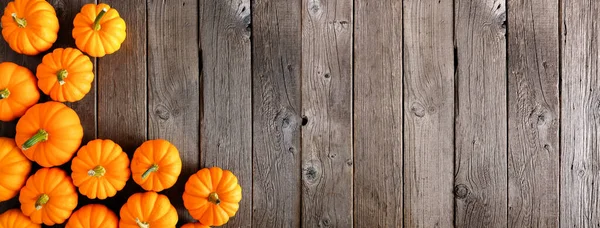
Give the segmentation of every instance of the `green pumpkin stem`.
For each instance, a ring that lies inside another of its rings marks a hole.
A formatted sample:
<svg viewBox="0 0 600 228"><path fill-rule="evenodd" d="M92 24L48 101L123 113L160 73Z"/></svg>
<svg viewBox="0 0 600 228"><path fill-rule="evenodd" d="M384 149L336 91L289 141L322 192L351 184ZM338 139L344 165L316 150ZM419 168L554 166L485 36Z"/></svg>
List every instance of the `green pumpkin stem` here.
<svg viewBox="0 0 600 228"><path fill-rule="evenodd" d="M95 177L103 177L105 175L106 171L106 169L102 166L99 165L95 167L95 168L88 171L88 176Z"/></svg>
<svg viewBox="0 0 600 228"><path fill-rule="evenodd" d="M37 210L41 210L43 207L49 200L50 199L48 195L47 194L43 194L39 196L35 203L35 209Z"/></svg>
<svg viewBox="0 0 600 228"><path fill-rule="evenodd" d="M158 171L159 167L157 164L153 164L151 167L142 174L142 179L145 179L148 175L149 177L150 173Z"/></svg>
<svg viewBox="0 0 600 228"><path fill-rule="evenodd" d="M208 197L208 201L217 205L219 205L221 203L221 199L220 201L218 194L215 192L211 192L213 193L210 193Z"/></svg>
<svg viewBox="0 0 600 228"><path fill-rule="evenodd" d="M100 21L101 19L107 11L106 7L105 9L104 7L100 12L95 19L93 24L93 28L95 31L99 31L101 28Z"/></svg>
<svg viewBox="0 0 600 228"><path fill-rule="evenodd" d="M147 222L143 222L138 218L136 218L135 221L139 228L150 228L149 224Z"/></svg>
<svg viewBox="0 0 600 228"><path fill-rule="evenodd" d="M41 129L35 134L35 135L30 138L23 144L21 148L22 150L26 150L32 147L36 144L40 142L43 142L47 140L49 135L45 130Z"/></svg>
<svg viewBox="0 0 600 228"><path fill-rule="evenodd" d="M0 100L3 99L8 98L10 96L10 92L8 88L7 88L0 90Z"/></svg>
<svg viewBox="0 0 600 228"><path fill-rule="evenodd" d="M66 83L65 80L68 76L68 71L64 69L62 69L57 72L57 79L59 83L59 85L64 85Z"/></svg>
<svg viewBox="0 0 600 228"><path fill-rule="evenodd" d="M27 21L23 18L18 18L16 13L12 13L11 15L14 21L17 23L18 27L23 28L25 28L27 25Z"/></svg>

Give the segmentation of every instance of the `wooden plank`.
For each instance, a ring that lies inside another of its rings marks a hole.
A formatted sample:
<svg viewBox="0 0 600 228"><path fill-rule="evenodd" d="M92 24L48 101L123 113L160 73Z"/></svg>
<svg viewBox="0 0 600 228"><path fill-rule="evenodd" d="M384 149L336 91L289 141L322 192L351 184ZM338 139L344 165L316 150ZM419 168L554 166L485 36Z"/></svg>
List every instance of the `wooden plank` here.
<svg viewBox="0 0 600 228"><path fill-rule="evenodd" d="M455 141L455 195L456 199L455 214L455 226L460 227L507 227L507 154L506 43L505 35L506 31L506 6L504 0L484 0L480 1L462 0L455 0L455 41L457 68L457 83Z"/></svg>
<svg viewBox="0 0 600 228"><path fill-rule="evenodd" d="M301 64L301 0L254 0L252 7L253 12L252 25L252 63L253 159L253 203L252 227L300 227L301 195L300 164L301 160L300 131L302 120L300 116L301 108L300 76Z"/></svg>
<svg viewBox="0 0 600 228"><path fill-rule="evenodd" d="M308 120L302 131L302 181L303 185L302 198L302 227L353 227L353 190L352 113L352 68L353 4L352 0L343 0L331 1L313 0L315 1L302 1L302 42L303 46L302 57L302 112Z"/></svg>
<svg viewBox="0 0 600 228"><path fill-rule="evenodd" d="M127 24L127 36L120 50L97 60L97 105L98 137L102 139L111 139L121 146L131 158L135 149L147 139L147 71L146 67L147 59L147 51L146 0L131 0L127 1L115 0L104 0L103 2L116 9ZM106 205L114 211L118 212L129 196L134 192L143 191L131 178L124 190L118 192L115 197L111 199L112 203Z"/></svg>
<svg viewBox="0 0 600 228"><path fill-rule="evenodd" d="M250 227L252 219L252 114L252 95L251 44L250 40L251 24L250 0L229 0L225 1L200 1L200 46L202 57L202 73L203 85L202 98L203 108L201 120L201 148L202 167L220 166L235 173L242 188L242 200L236 216L229 221L224 227Z"/></svg>
<svg viewBox="0 0 600 228"><path fill-rule="evenodd" d="M598 185L600 181L600 159L598 155L600 139L599 129L600 121L599 109L600 105L600 94L598 88L600 81L598 64L600 51L600 42L598 38L600 29L598 23L600 12L600 2L594 1L562 1L561 40L562 44L561 59L562 66L561 75L561 119L561 148L560 211L560 227L597 227L600 223L600 189Z"/></svg>
<svg viewBox="0 0 600 228"><path fill-rule="evenodd" d="M509 227L558 227L559 215L559 142L558 132L559 120L559 94L558 85L559 81L558 64L559 59L558 16L558 1L536 0L530 1L508 0L508 22L510 29L508 36L508 96L509 102L508 111L508 146L508 217Z"/></svg>
<svg viewBox="0 0 600 228"><path fill-rule="evenodd" d="M454 73L453 38L453 0L431 1L404 1L404 115L405 119L404 124L404 221L406 227L452 227L454 219L453 173L454 167Z"/></svg>
<svg viewBox="0 0 600 228"><path fill-rule="evenodd" d="M194 221L183 205L181 195L185 188L185 183L191 175L197 172L199 168L199 99L199 71L198 26L198 0L183 0L166 5L164 1L148 1L147 7L148 23L148 55L148 139L155 139L159 138L168 140L178 148L183 163L182 170L178 180L174 186L162 193L169 197L172 204L176 207L179 217L179 225Z"/></svg>
<svg viewBox="0 0 600 228"><path fill-rule="evenodd" d="M383 0L379 1L365 0L355 0L354 63L354 159L347 162L354 163L354 227L403 227L403 167L402 123L403 119L402 106L402 0Z"/></svg>

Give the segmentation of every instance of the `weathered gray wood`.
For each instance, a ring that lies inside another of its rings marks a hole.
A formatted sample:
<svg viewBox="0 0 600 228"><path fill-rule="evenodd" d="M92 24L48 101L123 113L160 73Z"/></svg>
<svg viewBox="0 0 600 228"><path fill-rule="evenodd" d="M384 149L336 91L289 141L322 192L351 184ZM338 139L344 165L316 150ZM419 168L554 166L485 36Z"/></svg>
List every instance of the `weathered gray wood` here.
<svg viewBox="0 0 600 228"><path fill-rule="evenodd" d="M308 1L304 0L302 6L302 111L308 121L302 131L302 179L303 183L302 202L302 227L353 227L353 194L352 109L352 68L353 4L352 0L338 0L332 1L316 0Z"/></svg>
<svg viewBox="0 0 600 228"><path fill-rule="evenodd" d="M455 218L455 226L460 227L507 227L507 151L506 44L505 33L506 6L504 0L483 0L479 1L463 0L455 0L455 31L457 66L456 71L457 83L455 139L455 195L456 199Z"/></svg>
<svg viewBox="0 0 600 228"><path fill-rule="evenodd" d="M509 101L508 126L508 184L508 216L509 227L558 227L559 217L559 144L558 130L559 122L559 95L558 84L559 80L558 65L559 58L558 17L558 0L536 0L528 1L514 0L508 0L508 25L510 26L508 36L508 97Z"/></svg>
<svg viewBox="0 0 600 228"><path fill-rule="evenodd" d="M301 0L254 0L252 8L253 12L252 25L252 53L253 153L253 204L252 227L300 227L301 196L300 165L301 160L300 131L302 120L300 116L301 104L300 70L301 66Z"/></svg>
<svg viewBox="0 0 600 228"><path fill-rule="evenodd" d="M600 42L598 38L600 29L598 22L600 13L600 2L594 1L562 1L561 40L562 44L561 61L562 65L561 76L561 139L560 219L561 227L597 227L600 223L600 189L598 185L600 181L600 159L598 155L600 139L599 129L600 121L600 85L599 68Z"/></svg>
<svg viewBox="0 0 600 228"><path fill-rule="evenodd" d="M347 161L354 164L354 227L402 227L403 221L403 191L402 176L403 168L402 121L403 117L402 106L402 0L383 0L379 1L365 0L355 0L354 69L354 160Z"/></svg>
<svg viewBox="0 0 600 228"><path fill-rule="evenodd" d="M250 0L201 1L199 9L200 43L202 58L202 72L203 86L202 97L203 109L201 117L201 153L202 167L218 166L230 170L235 173L242 188L242 200L237 214L223 227L250 227L252 223L252 121L251 45L250 38L251 23Z"/></svg>
<svg viewBox="0 0 600 228"><path fill-rule="evenodd" d="M185 188L185 183L191 175L197 172L199 168L199 93L199 70L198 27L198 0L183 0L166 4L162 1L149 0L147 5L148 23L148 43L148 139L154 139L161 138L170 141L178 148L183 164L181 173L175 186L165 191L164 194L170 197L170 201L177 209L180 225L194 221L183 205L181 195Z"/></svg>
<svg viewBox="0 0 600 228"><path fill-rule="evenodd" d="M454 68L453 45L453 0L434 1L424 0L404 1L404 128L404 222L406 227L452 227L454 218L453 174L454 164Z"/></svg>

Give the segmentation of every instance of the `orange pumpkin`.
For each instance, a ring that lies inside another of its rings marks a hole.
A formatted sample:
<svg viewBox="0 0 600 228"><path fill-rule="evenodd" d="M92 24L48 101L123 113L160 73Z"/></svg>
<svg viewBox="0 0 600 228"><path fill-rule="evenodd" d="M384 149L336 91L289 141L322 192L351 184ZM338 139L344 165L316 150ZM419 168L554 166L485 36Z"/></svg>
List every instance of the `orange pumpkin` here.
<svg viewBox="0 0 600 228"><path fill-rule="evenodd" d="M208 226L204 225L200 223L189 223L184 225L180 228L211 228Z"/></svg>
<svg viewBox="0 0 600 228"><path fill-rule="evenodd" d="M0 202L8 200L16 196L19 192L21 188L25 183L31 170L31 163L22 153L13 139L0 137L0 181Z"/></svg>
<svg viewBox="0 0 600 228"><path fill-rule="evenodd" d="M123 189L130 176L129 161L127 154L122 151L121 147L110 140L105 140L97 139L90 142L79 150L71 165L73 182L79 188L79 192L91 199L97 198L102 199L114 196L119 191Z"/></svg>
<svg viewBox="0 0 600 228"><path fill-rule="evenodd" d="M83 129L81 125L80 120L76 112L62 103L56 102L45 102L47 103L37 104L30 108L18 122L16 128L16 141L27 158L36 162L43 167L48 167L61 165L69 161L80 145L83 137Z"/></svg>
<svg viewBox="0 0 600 228"><path fill-rule="evenodd" d="M239 203L242 198L242 188L238 183L238 179L232 172L216 167L202 169L190 177L186 183L183 198L185 208L188 210L193 218L198 220L203 224L211 226L220 226L226 223L230 217L234 216L239 208Z"/></svg>
<svg viewBox="0 0 600 228"><path fill-rule="evenodd" d="M120 211L120 215L121 219L119 223L119 228L150 228L154 227L167 228L175 227L178 221L178 216L175 208L171 204L169 200L166 196L153 192L147 192L143 193L136 193L131 196L123 206Z"/></svg>
<svg viewBox="0 0 600 228"><path fill-rule="evenodd" d="M82 207L73 213L69 219L65 227L68 228L117 228L118 226L119 220L115 213L113 212L105 206L100 204L91 204Z"/></svg>
<svg viewBox="0 0 600 228"><path fill-rule="evenodd" d="M82 7L81 12L76 15L74 21L74 28L72 34L79 49L94 57L102 57L107 54L111 54L119 50L126 37L126 26L125 22L120 16L118 11L106 4L100 3L102 4L87 4Z"/></svg>
<svg viewBox="0 0 600 228"><path fill-rule="evenodd" d="M39 228L42 227L38 224L33 223L33 222L18 209L12 209L0 214L0 228Z"/></svg>
<svg viewBox="0 0 600 228"><path fill-rule="evenodd" d="M38 102L40 95L36 85L36 80L34 75L26 68L10 62L4 62L0 64L0 121L11 121L21 116L32 106Z"/></svg>
<svg viewBox="0 0 600 228"><path fill-rule="evenodd" d="M2 34L4 38L8 43L12 50L20 54L31 55L36 55L49 49L57 39L57 35L59 28L59 24L54 7L44 0L17 0L9 2L5 9L4 13L1 19L2 30Z"/></svg>
<svg viewBox="0 0 600 228"><path fill-rule="evenodd" d="M154 191L158 192L171 187L175 184L181 172L182 164L179 153L176 147L168 141L160 139L145 141L134 153L132 160L131 167L132 174L134 181L147 191Z"/></svg>
<svg viewBox="0 0 600 228"><path fill-rule="evenodd" d="M89 57L85 55L79 50L71 48L57 48L51 53L46 54L42 59L42 63L38 65L36 75L38 79L38 87L53 100L61 102L73 102L81 100L90 90L94 79L93 64Z"/></svg>
<svg viewBox="0 0 600 228"><path fill-rule="evenodd" d="M42 168L29 178L26 184L20 191L19 200L21 204L21 209L25 215L29 216L34 223L38 224L42 223L49 226L56 224L62 224L68 219L72 212L76 208L78 201L78 196L70 178L65 172L58 168Z"/></svg>

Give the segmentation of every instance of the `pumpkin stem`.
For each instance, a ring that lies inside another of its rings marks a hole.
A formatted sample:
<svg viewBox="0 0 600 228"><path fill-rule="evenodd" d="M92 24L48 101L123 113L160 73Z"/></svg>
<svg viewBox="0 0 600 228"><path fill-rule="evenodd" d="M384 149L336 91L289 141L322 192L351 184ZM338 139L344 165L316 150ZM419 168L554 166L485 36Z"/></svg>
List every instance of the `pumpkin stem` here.
<svg viewBox="0 0 600 228"><path fill-rule="evenodd" d="M48 135L49 135L45 130L41 129L38 132L24 143L21 148L22 150L26 150L32 147L36 144L40 142L44 142L44 141L48 140Z"/></svg>
<svg viewBox="0 0 600 228"><path fill-rule="evenodd" d="M65 78L69 77L68 76L68 71L64 69L62 69L57 72L57 77L59 84L59 85L63 85L67 82L65 82Z"/></svg>
<svg viewBox="0 0 600 228"><path fill-rule="evenodd" d="M27 26L27 22L26 20L22 18L18 18L16 13L12 13L11 15L13 19L17 24L20 28L25 28Z"/></svg>
<svg viewBox="0 0 600 228"><path fill-rule="evenodd" d="M94 21L93 28L95 31L99 31L101 28L100 21L101 19L107 11L106 7L105 9L104 7L97 16Z"/></svg>
<svg viewBox="0 0 600 228"><path fill-rule="evenodd" d="M153 164L151 167L142 174L142 179L145 179L150 173L158 171L159 166L157 164Z"/></svg>
<svg viewBox="0 0 600 228"><path fill-rule="evenodd" d="M218 194L215 192L211 192L213 193L210 193L208 197L208 201L217 205L219 205L221 201L219 198Z"/></svg>
<svg viewBox="0 0 600 228"><path fill-rule="evenodd" d="M135 221L139 228L150 228L149 224L146 222L139 221L141 220L138 218L136 218Z"/></svg>
<svg viewBox="0 0 600 228"><path fill-rule="evenodd" d="M0 100L3 99L8 98L10 96L10 92L8 88L7 88L0 90Z"/></svg>
<svg viewBox="0 0 600 228"><path fill-rule="evenodd" d="M103 177L105 175L106 171L106 169L102 166L99 165L94 168L88 171L88 176L95 177Z"/></svg>
<svg viewBox="0 0 600 228"><path fill-rule="evenodd" d="M47 194L43 194L39 196L35 203L35 209L37 210L41 210L45 204L49 201L49 196Z"/></svg>

